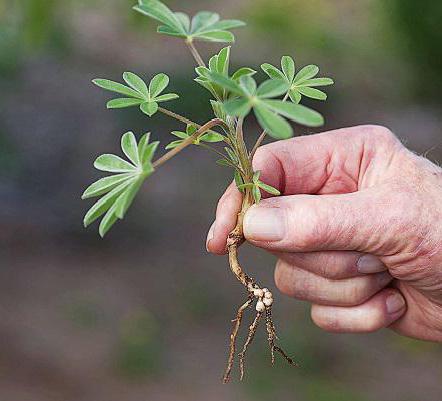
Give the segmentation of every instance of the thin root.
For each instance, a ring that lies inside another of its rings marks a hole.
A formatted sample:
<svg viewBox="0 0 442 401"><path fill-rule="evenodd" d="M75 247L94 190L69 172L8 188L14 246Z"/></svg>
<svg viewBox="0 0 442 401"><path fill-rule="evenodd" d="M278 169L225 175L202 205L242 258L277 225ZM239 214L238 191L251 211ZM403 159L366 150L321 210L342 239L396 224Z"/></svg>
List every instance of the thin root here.
<svg viewBox="0 0 442 401"><path fill-rule="evenodd" d="M226 383L229 381L231 372L234 362L236 346L236 341L241 323L244 312L253 302L253 298L249 298L244 304L240 306L237 312L236 318L231 322L235 324L234 325L230 337L230 348L227 366L225 372L223 376L223 382Z"/></svg>
<svg viewBox="0 0 442 401"><path fill-rule="evenodd" d="M243 380L244 374L244 365L245 357L248 347L252 342L256 333L259 323L263 314L262 312L257 312L255 318L249 328L248 336L242 350L239 354L240 380L241 381Z"/></svg>

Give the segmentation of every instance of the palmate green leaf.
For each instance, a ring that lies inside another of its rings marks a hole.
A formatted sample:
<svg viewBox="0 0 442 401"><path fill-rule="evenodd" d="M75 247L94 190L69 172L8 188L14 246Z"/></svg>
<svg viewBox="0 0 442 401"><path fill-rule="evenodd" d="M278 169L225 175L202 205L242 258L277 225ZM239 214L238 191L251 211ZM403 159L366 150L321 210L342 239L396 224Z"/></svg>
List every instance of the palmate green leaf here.
<svg viewBox="0 0 442 401"><path fill-rule="evenodd" d="M318 100L326 100L328 95L324 92L320 90L311 87L305 86L306 87L300 86L297 89L301 94L307 97Z"/></svg>
<svg viewBox="0 0 442 401"><path fill-rule="evenodd" d="M256 74L256 71L251 68L247 67L241 67L232 75L231 79L237 82L239 82L239 80L242 76L246 76L247 75L252 76Z"/></svg>
<svg viewBox="0 0 442 401"><path fill-rule="evenodd" d="M243 21L232 19L228 20L222 20L217 22L211 26L212 29L223 30L227 30L242 27L246 25Z"/></svg>
<svg viewBox="0 0 442 401"><path fill-rule="evenodd" d="M244 183L244 182L241 175L238 170L235 169L234 174L234 180L237 187L239 191L243 193L245 192L243 188L240 187L245 184Z"/></svg>
<svg viewBox="0 0 442 401"><path fill-rule="evenodd" d="M123 174L118 174L111 176L105 177L97 181L89 186L84 192L81 198L86 199L96 197L106 193L112 190L118 185L123 182L132 177L134 173L121 173Z"/></svg>
<svg viewBox="0 0 442 401"><path fill-rule="evenodd" d="M286 79L285 75L278 69L272 65L268 63L265 63L261 65L261 69L272 79L278 79L282 80Z"/></svg>
<svg viewBox="0 0 442 401"><path fill-rule="evenodd" d="M301 101L302 97L302 96L298 90L296 89L291 89L289 92L289 96L292 102L296 104L297 104Z"/></svg>
<svg viewBox="0 0 442 401"><path fill-rule="evenodd" d="M258 187L268 193L272 195L278 196L281 195L280 191L273 187L269 185L262 182L263 181L258 181L257 184Z"/></svg>
<svg viewBox="0 0 442 401"><path fill-rule="evenodd" d="M109 109L115 109L131 107L140 105L145 100L133 98L116 98L118 99L113 99L107 102L106 107Z"/></svg>
<svg viewBox="0 0 442 401"><path fill-rule="evenodd" d="M82 199L105 195L97 201L86 214L83 225L88 226L103 215L104 215L99 227L100 236L104 236L116 221L123 218L145 179L154 171L152 160L154 154L158 146L159 142L149 143L150 133L143 135L138 144L133 132L126 132L121 139L121 147L124 153L134 165L115 155L106 154L99 157L94 164L96 168L103 171L116 172L127 171L124 173L106 177L100 179L88 187L83 194Z"/></svg>
<svg viewBox="0 0 442 401"><path fill-rule="evenodd" d="M155 75L152 79L149 84L149 93L151 98L155 98L156 97L168 86L169 82L169 78L166 74L162 73Z"/></svg>
<svg viewBox="0 0 442 401"><path fill-rule="evenodd" d="M288 56L283 56L281 60L281 65L283 72L285 76L289 82L293 82L295 75L295 63L292 57Z"/></svg>
<svg viewBox="0 0 442 401"><path fill-rule="evenodd" d="M284 80L280 80L272 79L263 82L259 87L256 93L259 98L265 98L263 99L269 98L276 97L286 93L289 88L288 83Z"/></svg>
<svg viewBox="0 0 442 401"><path fill-rule="evenodd" d="M142 97L147 99L149 95L147 86L145 82L137 75L131 72L124 72L123 74L123 78L126 83L132 88L138 92L139 92Z"/></svg>
<svg viewBox="0 0 442 401"><path fill-rule="evenodd" d="M118 199L116 203L115 215L120 219L123 219L128 209L132 203L135 197L144 181L144 177L140 177L131 184L125 189L123 193Z"/></svg>
<svg viewBox="0 0 442 401"><path fill-rule="evenodd" d="M259 186L253 186L252 190L252 194L256 204L258 204L260 202L261 198L261 193L259 188L257 187Z"/></svg>
<svg viewBox="0 0 442 401"><path fill-rule="evenodd" d="M224 48L219 52L217 60L217 72L224 75L228 76L229 72L230 56L230 46Z"/></svg>
<svg viewBox="0 0 442 401"><path fill-rule="evenodd" d="M298 85L303 82L316 76L319 72L319 68L315 65L308 65L304 67L296 74L296 75L294 79L294 84Z"/></svg>
<svg viewBox="0 0 442 401"><path fill-rule="evenodd" d="M159 26L157 29L157 33L180 38L186 39L189 36L185 33L183 33L167 26Z"/></svg>
<svg viewBox="0 0 442 401"><path fill-rule="evenodd" d="M121 141L121 147L123 152L134 165L136 166L140 165L140 160L138 152L138 147L137 142L135 136L132 132L127 132L122 136Z"/></svg>
<svg viewBox="0 0 442 401"><path fill-rule="evenodd" d="M227 114L233 116L239 117L243 117L247 116L250 112L252 107L252 105L249 99L245 98L240 98L238 99L233 99L228 101L224 103L224 109Z"/></svg>
<svg viewBox="0 0 442 401"><path fill-rule="evenodd" d="M224 141L225 137L221 134L213 131L209 131L211 132L206 133L199 137L199 141L203 142L212 143L216 143Z"/></svg>
<svg viewBox="0 0 442 401"><path fill-rule="evenodd" d="M267 132L270 136L276 139L287 139L293 136L293 131L291 126L286 120L267 108L264 104L258 104L254 106L254 111L256 116L259 123Z"/></svg>
<svg viewBox="0 0 442 401"><path fill-rule="evenodd" d="M140 109L142 112L150 117L154 115L158 110L158 103L154 102L155 101L151 101L149 102L145 102L140 105Z"/></svg>
<svg viewBox="0 0 442 401"><path fill-rule="evenodd" d="M118 156L111 154L105 154L98 157L94 163L94 167L100 171L111 172L119 173L132 172L136 169L136 167Z"/></svg>
<svg viewBox="0 0 442 401"><path fill-rule="evenodd" d="M292 120L300 124L310 127L316 127L320 126L324 124L324 120L321 114L305 106L297 104L294 104L277 100L266 100L262 102L264 106L272 111Z"/></svg>
<svg viewBox="0 0 442 401"><path fill-rule="evenodd" d="M106 79L95 79L91 81L97 86L106 90L125 95L131 97L143 99L143 98L140 93L120 83L116 82Z"/></svg>
<svg viewBox="0 0 442 401"><path fill-rule="evenodd" d="M211 12L205 11L201 11L196 14L192 19L191 26L191 33L194 33L202 31L220 20L220 18L219 14Z"/></svg>
<svg viewBox="0 0 442 401"><path fill-rule="evenodd" d="M261 173L262 172L258 170L253 173L253 175L252 179L253 183L257 184L259 180Z"/></svg>
<svg viewBox="0 0 442 401"><path fill-rule="evenodd" d="M171 134L181 139L185 139L189 137L189 136L186 132L178 131L172 131Z"/></svg>
<svg viewBox="0 0 442 401"><path fill-rule="evenodd" d="M132 8L137 11L156 20L177 31L186 34L186 33L180 20L168 7L161 2L157 0L139 0L139 4Z"/></svg>
<svg viewBox="0 0 442 401"><path fill-rule="evenodd" d="M166 94L155 97L155 102L160 103L158 102L163 102L177 99L180 97L176 94L172 93L167 93L169 94Z"/></svg>
<svg viewBox="0 0 442 401"><path fill-rule="evenodd" d="M324 86L328 86L334 84L334 81L330 78L312 78L314 79L309 79L305 81L298 85L296 85L300 87L304 86L315 87Z"/></svg>
<svg viewBox="0 0 442 401"><path fill-rule="evenodd" d="M257 89L257 85L255 80L254 80L252 76L248 75L243 75L239 80L239 85L242 89L245 94L250 97L254 95L255 95Z"/></svg>
<svg viewBox="0 0 442 401"><path fill-rule="evenodd" d="M230 43L234 42L235 38L233 34L231 32L222 30L212 30L214 31L209 31L193 35L194 38L205 41L213 42L226 43Z"/></svg>
<svg viewBox="0 0 442 401"><path fill-rule="evenodd" d="M165 148L166 150L170 150L175 148L183 143L184 140L176 140L174 141L173 141L166 145Z"/></svg>
<svg viewBox="0 0 442 401"><path fill-rule="evenodd" d="M124 190L126 188L133 182L134 182L135 178L131 178L123 182L116 187L111 191L97 201L89 210L85 216L83 222L85 227L87 227L109 210Z"/></svg>
<svg viewBox="0 0 442 401"><path fill-rule="evenodd" d="M190 30L190 19L188 15L182 12L174 12L175 15L181 23L182 26L185 32L189 32Z"/></svg>
<svg viewBox="0 0 442 401"><path fill-rule="evenodd" d="M244 95L244 92L237 82L233 81L232 79L225 76L221 74L214 72L210 72L209 71L208 76L212 82L233 93L239 95Z"/></svg>

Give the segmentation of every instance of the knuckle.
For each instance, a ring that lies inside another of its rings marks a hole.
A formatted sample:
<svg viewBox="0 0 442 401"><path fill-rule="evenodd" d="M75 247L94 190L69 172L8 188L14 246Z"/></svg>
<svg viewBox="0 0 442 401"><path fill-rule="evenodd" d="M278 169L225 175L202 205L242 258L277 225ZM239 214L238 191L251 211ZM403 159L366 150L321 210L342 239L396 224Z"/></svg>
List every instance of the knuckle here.
<svg viewBox="0 0 442 401"><path fill-rule="evenodd" d="M365 125L361 127L361 132L365 135L372 137L380 141L393 142L397 142L398 140L397 138L391 130L386 127L379 125L369 124L371 125Z"/></svg>

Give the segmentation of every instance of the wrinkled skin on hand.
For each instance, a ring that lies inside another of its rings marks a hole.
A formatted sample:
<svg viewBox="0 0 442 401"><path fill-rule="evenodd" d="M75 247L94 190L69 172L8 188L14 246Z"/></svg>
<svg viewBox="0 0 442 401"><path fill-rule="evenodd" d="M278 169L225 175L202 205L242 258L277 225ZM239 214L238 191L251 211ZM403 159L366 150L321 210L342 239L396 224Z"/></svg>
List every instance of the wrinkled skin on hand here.
<svg viewBox="0 0 442 401"><path fill-rule="evenodd" d="M359 126L273 143L259 148L254 159L254 170L261 170L262 181L279 189L283 196L263 200L248 210L244 222L244 235L249 242L278 256L275 272L276 285L283 293L312 303L312 318L317 325L326 330L336 332L372 332L387 326L404 335L427 340L442 341L442 169L405 148L388 129L376 126ZM217 254L225 253L227 234L233 229L241 202L241 195L232 183L219 201L215 221L208 235L207 250Z"/></svg>

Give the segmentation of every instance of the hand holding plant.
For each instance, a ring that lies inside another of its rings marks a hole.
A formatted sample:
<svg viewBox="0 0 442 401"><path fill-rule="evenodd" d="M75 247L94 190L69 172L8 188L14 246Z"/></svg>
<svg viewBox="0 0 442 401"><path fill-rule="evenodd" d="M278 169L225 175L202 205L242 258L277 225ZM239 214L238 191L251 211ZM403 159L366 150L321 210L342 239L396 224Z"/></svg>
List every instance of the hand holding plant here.
<svg viewBox="0 0 442 401"><path fill-rule="evenodd" d="M243 379L245 355L261 320L264 319L273 364L276 351L291 364L296 364L276 343L276 331L272 316L273 294L244 271L238 260L238 248L244 240L243 225L245 213L253 205L259 203L263 194L278 196L279 190L270 185L252 165L253 157L266 135L276 139L286 139L293 136L293 129L289 122L294 122L311 128L323 125L323 118L318 112L299 104L304 96L321 100L326 100L326 94L317 88L334 83L330 78L318 78L319 67L312 65L297 70L293 59L287 55L281 58L281 69L266 63L260 67L269 78L258 85L254 77L257 71L249 67L242 67L231 74L230 67L231 47L225 47L210 58L207 66L194 43L200 41L227 43L235 41L231 29L243 26L243 22L236 20L221 20L218 14L209 12L199 12L192 18L182 12L173 12L159 0L140 0L135 10L160 22L158 33L181 38L189 49L197 64L195 81L211 93L214 118L206 123L199 124L164 107L167 102L178 99L178 94L164 93L169 83L169 77L165 73L160 73L151 78L148 84L140 77L127 71L123 75L124 84L104 79L97 79L93 81L97 86L121 96L107 102L107 108L138 107L149 118L160 112L176 120L182 127L171 133L177 138L165 146L167 152L159 158L154 157L160 142L149 142L151 134L144 134L138 141L132 132L127 132L121 139L121 148L127 160L115 155L106 154L99 157L94 164L97 169L115 174L101 179L86 188L83 198L101 197L86 214L84 221L85 227L102 217L99 228L100 235L104 236L117 221L123 219L144 181L161 166L186 148L193 145L210 151L218 156L218 164L232 169L237 190L241 193L241 206L226 240L230 269L247 291L247 298L237 312L231 335L228 362L224 377L224 383L229 380L236 353L236 341L244 312L254 304L257 312L239 356L240 379ZM243 127L244 119L253 111L263 131L252 148L248 150L244 137Z"/></svg>

